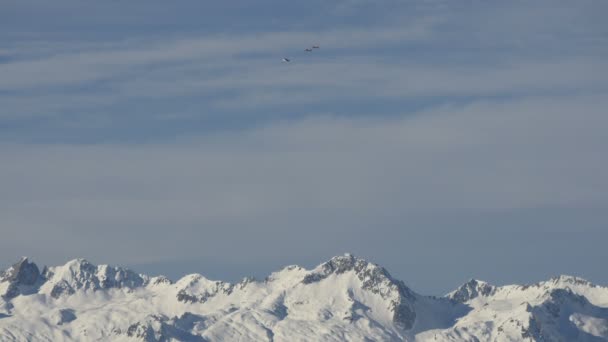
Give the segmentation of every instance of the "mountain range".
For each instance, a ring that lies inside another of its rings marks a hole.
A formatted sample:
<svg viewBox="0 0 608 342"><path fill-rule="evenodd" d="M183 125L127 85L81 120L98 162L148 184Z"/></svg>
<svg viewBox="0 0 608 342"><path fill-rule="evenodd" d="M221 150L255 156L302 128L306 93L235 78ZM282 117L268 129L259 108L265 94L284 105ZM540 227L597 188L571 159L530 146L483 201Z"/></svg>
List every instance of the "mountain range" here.
<svg viewBox="0 0 608 342"><path fill-rule="evenodd" d="M246 278L237 283L210 280L199 274L189 274L174 282L164 276L150 277L125 268L93 264L83 259L75 259L61 266L40 268L26 257L0 273L0 341L608 341L608 288L596 285L578 277L560 276L534 284L497 286L473 279L444 296L425 296L415 292L380 266L349 254L332 258L311 270L297 266L288 266L261 280Z"/></svg>

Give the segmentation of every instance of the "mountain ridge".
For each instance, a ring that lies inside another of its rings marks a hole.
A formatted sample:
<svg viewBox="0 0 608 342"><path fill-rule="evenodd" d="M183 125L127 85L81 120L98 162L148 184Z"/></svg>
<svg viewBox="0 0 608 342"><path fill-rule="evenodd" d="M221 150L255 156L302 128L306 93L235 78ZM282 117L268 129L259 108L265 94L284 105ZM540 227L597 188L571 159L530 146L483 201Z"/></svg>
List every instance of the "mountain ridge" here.
<svg viewBox="0 0 608 342"><path fill-rule="evenodd" d="M200 274L191 274L174 281L162 276L151 277L122 267L95 265L83 259L74 259L63 265L40 268L25 256L0 274L0 340L18 341L24 338L78 341L93 338L132 341L209 341L229 339L287 341L299 335L303 340L408 341L441 340L445 341L509 339L513 340L608 341L608 289L578 277L562 275L529 285L495 286L474 278L442 297L421 295L410 289L404 282L393 277L385 268L349 254L334 257L310 270L294 265L285 267L260 281L248 277L236 283L208 279Z"/></svg>

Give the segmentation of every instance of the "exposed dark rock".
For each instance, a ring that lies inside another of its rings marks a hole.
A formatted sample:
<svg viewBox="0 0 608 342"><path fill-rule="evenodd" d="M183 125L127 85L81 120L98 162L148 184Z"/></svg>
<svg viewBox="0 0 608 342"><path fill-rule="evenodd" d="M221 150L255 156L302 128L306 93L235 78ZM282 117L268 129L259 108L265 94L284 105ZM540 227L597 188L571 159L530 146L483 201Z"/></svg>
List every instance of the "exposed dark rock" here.
<svg viewBox="0 0 608 342"><path fill-rule="evenodd" d="M29 261L26 256L19 261L11 266L8 270L3 273L0 277L3 281L8 281L14 283L18 283L22 285L34 285L37 281L40 276L40 272L36 264Z"/></svg>
<svg viewBox="0 0 608 342"><path fill-rule="evenodd" d="M174 319L169 319L163 315L150 315L145 321L135 323L129 326L126 332L127 336L135 338L147 342L164 342L175 341L198 342L202 342L206 341L202 337L181 329L179 324L175 324Z"/></svg>
<svg viewBox="0 0 608 342"><path fill-rule="evenodd" d="M34 287L38 286L44 280L40 273L39 269L35 263L29 261L27 257L23 257L18 262L14 264L5 271L0 273L0 282L8 282L9 286L4 294L0 294L4 299L11 299L22 294L28 294L36 290Z"/></svg>
<svg viewBox="0 0 608 342"><path fill-rule="evenodd" d="M61 325L74 321L77 318L73 309L61 309L57 312L56 319L56 324Z"/></svg>
<svg viewBox="0 0 608 342"><path fill-rule="evenodd" d="M208 287L201 290L197 292L191 292L187 289L182 289L178 291L177 296L178 301L190 303L202 303L206 302L213 297L219 294L230 295L234 291L235 285L228 283L220 281L210 281ZM192 281L193 283L200 281L204 278L198 274Z"/></svg>
<svg viewBox="0 0 608 342"><path fill-rule="evenodd" d="M459 303L463 303L480 296L489 296L495 293L496 289L495 287L484 282L472 279L461 286L455 291L448 295L449 298Z"/></svg>

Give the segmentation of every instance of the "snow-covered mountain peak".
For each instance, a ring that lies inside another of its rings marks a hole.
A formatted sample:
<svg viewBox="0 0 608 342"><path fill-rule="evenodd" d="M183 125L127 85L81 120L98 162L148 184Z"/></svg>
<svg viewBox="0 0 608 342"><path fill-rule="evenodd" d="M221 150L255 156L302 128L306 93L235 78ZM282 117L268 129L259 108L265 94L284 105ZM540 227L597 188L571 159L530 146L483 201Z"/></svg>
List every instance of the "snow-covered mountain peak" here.
<svg viewBox="0 0 608 342"><path fill-rule="evenodd" d="M386 269L382 267L359 258L348 253L341 256L337 256L320 265L306 275L301 282L304 284L312 284L320 282L331 277L339 277L345 274L351 274L359 280L358 288L379 296L386 302L387 308L392 314L392 321L401 328L407 330L413 327L416 317L414 306L416 299L416 295L402 282L393 278Z"/></svg>
<svg viewBox="0 0 608 342"><path fill-rule="evenodd" d="M363 259L358 258L348 253L341 256L336 256L318 266L307 274L302 281L305 284L317 282L322 280L332 275L339 275L351 271L362 280L370 280L373 278L378 281L385 281L391 283L395 283L396 282L385 269L375 264L369 262Z"/></svg>
<svg viewBox="0 0 608 342"><path fill-rule="evenodd" d="M309 271L300 266L296 265L290 265L285 267L284 267L278 271L272 273L266 278L266 282L273 282L281 280L285 280L287 278L294 280L301 280L301 277Z"/></svg>
<svg viewBox="0 0 608 342"><path fill-rule="evenodd" d="M302 279L310 272L304 268L297 265L289 265L277 271L273 272L268 276L264 279L264 284L273 288L279 291L282 289L288 289L293 287L301 283Z"/></svg>
<svg viewBox="0 0 608 342"><path fill-rule="evenodd" d="M150 278L148 285L155 286L165 286L172 285L173 283L170 279L165 276L160 275L162 276L158 276Z"/></svg>
<svg viewBox="0 0 608 342"><path fill-rule="evenodd" d="M177 300L181 302L192 303L203 303L207 301L211 298L219 294L227 295L231 294L234 288L234 285L230 283L219 281L212 281L199 274L191 274L185 276L179 280L174 285L177 291Z"/></svg>
<svg viewBox="0 0 608 342"><path fill-rule="evenodd" d="M579 286L596 287L598 286L582 278L577 277L568 275L561 275L559 276L553 277L547 281L542 284L549 285L553 285L557 287L564 287L574 285Z"/></svg>
<svg viewBox="0 0 608 342"><path fill-rule="evenodd" d="M90 277L97 272L97 266L92 264L85 259L80 258L69 261L62 266L50 267L45 270L45 275L50 279L54 278L57 279L69 280Z"/></svg>
<svg viewBox="0 0 608 342"><path fill-rule="evenodd" d="M480 296L489 296L495 293L496 287L485 282L480 280L472 279L467 282L454 291L447 294L446 297L460 303L464 303Z"/></svg>
<svg viewBox="0 0 608 342"><path fill-rule="evenodd" d="M347 273L351 273L355 275L361 283L361 288L379 294L384 298L389 297L396 292L410 300L415 300L415 296L411 290L405 286L403 282L392 277L386 269L378 265L356 257L348 253L342 256L337 256L332 258L326 262L321 264L311 271L306 274L302 280L302 283L309 284L321 281L333 275L337 276Z"/></svg>
<svg viewBox="0 0 608 342"><path fill-rule="evenodd" d="M138 274L130 270L125 268L102 265L97 266L84 259L73 259L62 266L50 267L45 269L44 276L46 280L45 284L40 289L42 293L48 293L51 297L56 298L74 293L78 290L96 290L114 288L126 288L131 289L143 286L147 284L149 280L148 276Z"/></svg>

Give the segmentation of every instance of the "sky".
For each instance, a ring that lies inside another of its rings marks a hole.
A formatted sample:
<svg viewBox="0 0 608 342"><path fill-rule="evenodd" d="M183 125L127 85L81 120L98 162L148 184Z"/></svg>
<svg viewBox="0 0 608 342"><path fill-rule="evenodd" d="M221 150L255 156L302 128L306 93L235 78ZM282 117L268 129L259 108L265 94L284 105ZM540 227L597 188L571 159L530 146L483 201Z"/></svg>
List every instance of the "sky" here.
<svg viewBox="0 0 608 342"><path fill-rule="evenodd" d="M309 268L346 251L381 265L419 293L443 294L473 277L497 284L530 283L561 274L576 275L607 286L608 234L608 36L608 2L597 0L566 1L314 0L303 2L265 1L133 0L129 1L7 0L0 2L0 266L8 266L25 254L41 265L56 265L81 256L95 263L128 266L140 272L178 277L195 271L213 279L236 281L249 274L261 278L286 265L298 264ZM319 44L312 53L303 49Z"/></svg>

